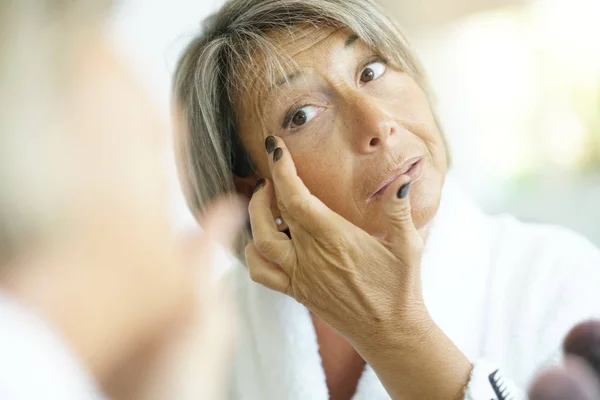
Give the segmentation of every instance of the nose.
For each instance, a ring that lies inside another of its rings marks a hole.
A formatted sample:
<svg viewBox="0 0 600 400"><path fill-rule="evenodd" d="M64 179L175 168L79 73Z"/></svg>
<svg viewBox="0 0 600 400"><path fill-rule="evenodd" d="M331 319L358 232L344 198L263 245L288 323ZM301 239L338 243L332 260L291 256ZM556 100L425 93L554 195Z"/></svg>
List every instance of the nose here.
<svg viewBox="0 0 600 400"><path fill-rule="evenodd" d="M390 145L390 141L394 140L400 131L400 126L391 113L388 112L385 105L368 96L358 95L353 99L349 108L349 119L350 123L349 130L352 134L352 138L355 147L360 154L370 154L386 148Z"/></svg>

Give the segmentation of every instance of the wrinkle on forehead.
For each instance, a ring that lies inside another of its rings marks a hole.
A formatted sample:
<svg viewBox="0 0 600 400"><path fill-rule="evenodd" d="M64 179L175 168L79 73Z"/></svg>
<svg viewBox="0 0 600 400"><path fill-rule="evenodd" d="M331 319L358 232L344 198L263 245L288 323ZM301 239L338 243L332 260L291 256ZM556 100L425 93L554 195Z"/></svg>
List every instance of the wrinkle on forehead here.
<svg viewBox="0 0 600 400"><path fill-rule="evenodd" d="M315 47L321 46L323 42L330 40L340 32L344 30L343 28L304 26L287 32L288 33L284 36L280 34L274 38L275 42L283 51L288 53L291 58L295 58L303 53L308 51Z"/></svg>
<svg viewBox="0 0 600 400"><path fill-rule="evenodd" d="M303 54L317 47L321 46L328 41L333 41L336 35L345 29L341 28L304 25L304 26L271 32L266 36L277 51L278 59L258 52L252 55L240 72L239 78L242 84L236 86L242 90L237 92L235 97L239 100L235 105L241 120L247 120L251 118L260 124L262 131L266 130L265 122L267 99L278 89L276 82L299 69L295 60Z"/></svg>

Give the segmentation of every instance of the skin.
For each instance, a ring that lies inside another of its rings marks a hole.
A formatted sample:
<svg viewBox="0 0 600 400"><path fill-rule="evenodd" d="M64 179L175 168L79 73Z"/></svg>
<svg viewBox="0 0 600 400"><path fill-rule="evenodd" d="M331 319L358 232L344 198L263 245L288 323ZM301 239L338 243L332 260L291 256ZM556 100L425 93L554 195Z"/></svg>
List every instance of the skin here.
<svg viewBox="0 0 600 400"><path fill-rule="evenodd" d="M103 36L101 27L81 29L78 47L71 49L69 80L64 87L65 100L60 117L68 129L56 134L52 149L45 151L56 185L68 202L59 224L1 269L0 284L2 289L49 322L62 336L79 359L110 397L116 399L217 398L222 395L223 369L231 335L227 304L208 287L208 270L216 243L231 244L244 221L242 204L233 199L216 204L201 219L206 233L193 232L183 237L176 235L172 226L164 157L167 135L146 95L122 61L113 54Z"/></svg>
<svg viewBox="0 0 600 400"><path fill-rule="evenodd" d="M301 74L274 89L252 87L242 104L251 105L239 108L241 137L261 176L270 180L251 197L250 212L254 239L245 250L252 280L293 297L312 311L331 398L346 399L352 397L365 360L371 365L392 397L406 399L461 399L471 368L470 363L431 319L423 303L420 284L420 260L428 225L437 211L447 166L446 150L425 95L412 78L391 65L387 65L359 40L352 41L348 31L322 29L309 32L299 27L295 35L273 35L274 43L298 64ZM370 197L400 164L414 157L422 158L422 176L412 184L407 198L399 201L396 193L412 178L407 175L392 175L393 181L382 194L374 199ZM304 107L292 130L283 126L286 113L296 105ZM275 154L266 154L264 140L269 135L275 135ZM349 362L346 366L334 365L341 353ZM272 219L282 216L285 224L277 228ZM290 228L291 240L279 231Z"/></svg>
<svg viewBox="0 0 600 400"><path fill-rule="evenodd" d="M366 63L379 57L359 40L348 46L344 45L351 35L347 30L319 30L299 31L291 35L274 35L273 40L285 55L291 57L303 73L288 84L284 84L271 91L260 85L261 80L248 78L257 83L248 90L240 108L240 135L243 143L256 165L261 177L270 177L264 150L264 139L270 135L276 135L284 139L292 154L300 177L311 192L333 210L354 224L374 235L382 235L385 221L380 202L368 199L389 172L407 160L416 157L423 157L423 178L412 187L411 196L413 219L418 229L425 228L437 211L447 166L446 149L425 94L412 78L391 65L386 67L381 61L371 65L372 69L385 70L378 78L366 84L359 81ZM318 114L303 126L292 129L282 128L285 115L291 107L309 104L303 111ZM257 102L259 107L249 107Z"/></svg>

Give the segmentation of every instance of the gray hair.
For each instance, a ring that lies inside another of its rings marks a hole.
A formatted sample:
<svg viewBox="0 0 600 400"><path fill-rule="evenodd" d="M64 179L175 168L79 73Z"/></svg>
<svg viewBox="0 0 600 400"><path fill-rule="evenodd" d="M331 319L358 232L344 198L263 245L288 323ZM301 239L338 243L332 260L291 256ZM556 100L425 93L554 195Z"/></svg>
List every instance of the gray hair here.
<svg viewBox="0 0 600 400"><path fill-rule="evenodd" d="M384 54L403 70L411 75L425 91L429 92L423 70L404 36L399 29L372 0L231 0L219 11L205 21L202 33L195 38L183 53L174 76L174 88L175 102L182 118L175 123L181 124L176 130L176 148L181 179L188 204L194 213L202 210L207 203L219 196L234 190L233 175L244 176L251 168L251 162L240 148L238 125L235 112L240 93L248 86L243 81L247 71L254 68L257 54L266 60L265 80L272 82L278 76L285 76L285 70L291 61L283 59L278 50L269 38L271 33L306 25L315 27L326 26L349 29L370 47Z"/></svg>
<svg viewBox="0 0 600 400"><path fill-rule="evenodd" d="M83 31L100 22L110 7L111 0L2 0L0 4L0 107L2 113L0 120L0 265L40 234L46 220L56 213L50 193L42 186L51 184L43 180L42 173L53 169L55 160L48 156L49 146L59 138L58 134L63 132L58 121L64 103L60 97L65 90L73 59L73 50Z"/></svg>

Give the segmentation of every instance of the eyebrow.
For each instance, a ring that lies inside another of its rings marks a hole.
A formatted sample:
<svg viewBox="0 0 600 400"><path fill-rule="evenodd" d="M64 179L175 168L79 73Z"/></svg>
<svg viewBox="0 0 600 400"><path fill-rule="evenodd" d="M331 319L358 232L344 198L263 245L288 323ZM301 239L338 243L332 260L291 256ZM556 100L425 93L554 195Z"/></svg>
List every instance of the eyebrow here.
<svg viewBox="0 0 600 400"><path fill-rule="evenodd" d="M280 86L284 84L285 83L289 83L296 79L303 74L302 73L302 72L298 70L299 71L294 71L291 73L285 76L276 82L274 86Z"/></svg>
<svg viewBox="0 0 600 400"><path fill-rule="evenodd" d="M293 81L303 74L302 73L301 71L295 71L280 79L275 83L274 87L280 86L285 83L289 83ZM352 34L346 39L345 43L345 47L346 49L354 45L355 43L359 38L356 34Z"/></svg>
<svg viewBox="0 0 600 400"><path fill-rule="evenodd" d="M357 35L353 34L349 36L345 43L345 48L351 47L359 38Z"/></svg>

